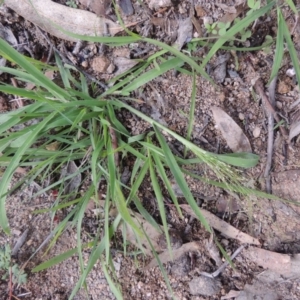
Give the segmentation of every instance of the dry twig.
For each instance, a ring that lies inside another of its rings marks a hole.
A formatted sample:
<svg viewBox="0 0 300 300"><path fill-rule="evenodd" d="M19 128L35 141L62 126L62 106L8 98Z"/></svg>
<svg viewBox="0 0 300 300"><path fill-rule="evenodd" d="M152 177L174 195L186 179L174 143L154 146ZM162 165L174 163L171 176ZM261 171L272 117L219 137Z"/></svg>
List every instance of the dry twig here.
<svg viewBox="0 0 300 300"><path fill-rule="evenodd" d="M201 275L211 278L215 278L222 272L223 272L228 265L230 263L227 261L225 261L215 272L211 273L204 272L200 272ZM245 247L245 245L241 245L231 256L230 259L233 260Z"/></svg>
<svg viewBox="0 0 300 300"><path fill-rule="evenodd" d="M271 194L271 183L270 172L272 165L273 148L274 136L274 118L273 114L268 111L266 111L266 113L268 117L268 136L267 157L267 161L265 169L264 175L266 182L266 191ZM275 102L275 89L277 80L277 76L276 75L270 84L269 89L269 98L271 106L274 108Z"/></svg>

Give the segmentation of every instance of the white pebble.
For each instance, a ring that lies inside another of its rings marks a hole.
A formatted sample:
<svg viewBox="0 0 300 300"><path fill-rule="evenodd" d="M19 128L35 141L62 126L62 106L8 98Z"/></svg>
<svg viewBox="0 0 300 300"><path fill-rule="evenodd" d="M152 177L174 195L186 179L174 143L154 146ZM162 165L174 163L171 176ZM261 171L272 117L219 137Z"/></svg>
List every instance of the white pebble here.
<svg viewBox="0 0 300 300"><path fill-rule="evenodd" d="M255 138L259 137L261 130L259 127L255 127L254 131L253 129L253 134L254 138Z"/></svg>
<svg viewBox="0 0 300 300"><path fill-rule="evenodd" d="M287 76L291 77L295 76L296 73L294 68L291 68L287 70L286 73Z"/></svg>

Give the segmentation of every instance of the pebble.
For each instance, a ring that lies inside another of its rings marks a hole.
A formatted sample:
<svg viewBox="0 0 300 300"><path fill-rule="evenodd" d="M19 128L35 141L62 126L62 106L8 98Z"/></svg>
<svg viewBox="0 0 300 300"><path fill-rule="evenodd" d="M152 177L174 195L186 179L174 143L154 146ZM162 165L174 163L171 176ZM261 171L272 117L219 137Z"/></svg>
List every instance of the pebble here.
<svg viewBox="0 0 300 300"><path fill-rule="evenodd" d="M296 73L294 68L291 68L286 71L286 75L290 77L294 77Z"/></svg>
<svg viewBox="0 0 300 300"><path fill-rule="evenodd" d="M220 282L215 279L210 278L202 276L198 277L196 277L191 280L189 284L190 292L193 295L212 296L216 294L220 291Z"/></svg>
<svg viewBox="0 0 300 300"><path fill-rule="evenodd" d="M83 68L87 68L88 66L88 61L84 60L81 64L81 65Z"/></svg>
<svg viewBox="0 0 300 300"><path fill-rule="evenodd" d="M245 119L245 115L243 113L239 113L238 117L239 117L240 120L244 120Z"/></svg>
<svg viewBox="0 0 300 300"><path fill-rule="evenodd" d="M95 57L92 61L91 65L92 69L96 72L103 73L107 70L111 63L109 59L104 56L98 56L100 57Z"/></svg>
<svg viewBox="0 0 300 300"><path fill-rule="evenodd" d="M283 105L282 106L282 102L278 101L276 101L276 107L280 109L281 109Z"/></svg>
<svg viewBox="0 0 300 300"><path fill-rule="evenodd" d="M279 81L277 88L278 93L281 94L285 94L289 92L290 90L290 86L284 81Z"/></svg>
<svg viewBox="0 0 300 300"><path fill-rule="evenodd" d="M256 126L253 131L253 137L255 138L259 137L261 130L258 126Z"/></svg>

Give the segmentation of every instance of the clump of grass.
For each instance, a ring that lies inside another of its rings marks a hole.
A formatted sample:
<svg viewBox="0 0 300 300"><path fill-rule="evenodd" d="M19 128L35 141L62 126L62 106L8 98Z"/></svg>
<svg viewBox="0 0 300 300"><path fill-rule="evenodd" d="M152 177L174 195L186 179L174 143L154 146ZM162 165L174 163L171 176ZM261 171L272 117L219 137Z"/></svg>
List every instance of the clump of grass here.
<svg viewBox="0 0 300 300"><path fill-rule="evenodd" d="M121 299L121 294L111 277L109 269L113 269L110 253L110 241L120 225L124 223L131 227L138 240L144 233L131 215L128 207L132 204L149 223L158 226L144 208L136 195L145 177L150 175L156 197L165 234L170 249L167 224L161 189L158 182L162 180L180 216L182 216L178 201L166 172L170 171L183 194L205 228L210 231L210 227L201 213L185 179L185 174L219 187L245 195L253 194L273 199L277 197L248 188L236 167L250 168L256 165L259 156L247 153L218 155L203 150L191 142L192 122L188 125L187 138L182 137L134 108L128 104L130 93L138 89L151 80L174 68L181 71L184 64L188 64L193 71L184 70L188 74L194 75L190 119L193 120L195 101L195 74L199 74L212 81L204 70L207 63L215 53L258 18L271 10L276 1L272 1L264 7L253 10L243 19L229 27L213 45L207 55L199 66L192 57L187 56L176 49L163 43L130 33L125 37L95 37L75 36L84 40L108 43L115 46L140 41L159 46L162 50L141 63L129 72L118 77L119 81L96 98L90 97L89 86L84 76L80 74L75 78L66 66L56 57L58 68L64 87L58 86L43 74L48 66L38 62L33 63L0 39L0 54L19 68L0 67L1 70L15 76L19 81L35 83L34 92L1 83L0 92L11 94L31 100L29 104L17 110L0 115L0 166L6 167L0 183L0 226L9 234L8 220L5 211L5 202L10 181L17 167L27 168L28 172L24 179L28 184L38 178L42 183L45 178L59 172L67 163L75 161L80 162L77 172L54 182L37 193L39 194L54 189L61 190L65 181L74 178L77 174L89 171L92 175L92 183L84 195L73 200L67 199L51 208L51 212L68 207L69 213L53 232L53 242L58 238L70 219L77 228L77 247L68 251L37 267L34 271L45 269L77 253L80 260L82 275L71 295L71 299L84 283L86 277L98 259L105 253L105 260L102 264L103 270L116 297ZM106 182L106 196L104 208L104 235L102 239L96 238L88 244L82 246L80 233L86 207L91 199L98 199L98 187L100 180ZM116 110L125 109L150 124L154 129L146 134L132 136L116 117ZM297 62L294 49L279 7L278 8L278 29L276 55L279 60L283 45L277 45L284 37L289 49L293 63ZM116 154L122 152L123 158L130 154L135 159L129 184L125 185L120 181L121 173ZM166 141L166 134L185 146L185 154L189 153L192 158L181 158L173 154ZM191 165L205 164L215 173L217 180L198 176L191 171ZM92 248L90 258L85 267L83 262L82 249L86 247ZM119 212L113 222L109 222L109 208L112 204ZM33 120L34 125L26 126L19 130L9 130ZM280 64L275 60L271 77L278 72ZM295 67L298 80L300 76L299 67ZM206 40L198 38L199 42ZM153 68L148 70L153 63Z"/></svg>

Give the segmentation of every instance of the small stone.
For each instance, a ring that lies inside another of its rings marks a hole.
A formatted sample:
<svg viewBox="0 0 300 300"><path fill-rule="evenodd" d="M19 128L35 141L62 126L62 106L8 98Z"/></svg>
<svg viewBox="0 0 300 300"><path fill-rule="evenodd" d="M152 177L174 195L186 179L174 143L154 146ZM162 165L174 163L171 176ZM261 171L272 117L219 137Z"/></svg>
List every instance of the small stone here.
<svg viewBox="0 0 300 300"><path fill-rule="evenodd" d="M278 101L276 101L276 107L280 109L281 109L283 105L282 106L282 102Z"/></svg>
<svg viewBox="0 0 300 300"><path fill-rule="evenodd" d="M92 61L91 66L95 72L104 73L106 72L111 63L111 61L107 58L104 56L97 56L99 57L95 57Z"/></svg>
<svg viewBox="0 0 300 300"><path fill-rule="evenodd" d="M87 68L88 67L88 63L85 59L81 64L81 65L83 68Z"/></svg>
<svg viewBox="0 0 300 300"><path fill-rule="evenodd" d="M290 77L294 77L296 73L294 68L290 68L286 71L286 75Z"/></svg>
<svg viewBox="0 0 300 300"><path fill-rule="evenodd" d="M259 127L255 127L253 131L253 137L255 138L259 137L261 130Z"/></svg>
<svg viewBox="0 0 300 300"><path fill-rule="evenodd" d="M277 90L279 94L285 94L289 92L290 90L290 86L284 81L280 81L278 85L278 89Z"/></svg>
<svg viewBox="0 0 300 300"><path fill-rule="evenodd" d="M239 117L240 120L244 120L245 119L245 115L243 113L239 113L238 117Z"/></svg>
<svg viewBox="0 0 300 300"><path fill-rule="evenodd" d="M201 277L196 277L189 283L190 293L193 295L212 296L216 294L220 291L220 282L215 279L209 278L210 277L199 276Z"/></svg>
<svg viewBox="0 0 300 300"><path fill-rule="evenodd" d="M106 73L110 74L114 72L115 68L115 65L112 63L111 62L106 71Z"/></svg>
<svg viewBox="0 0 300 300"><path fill-rule="evenodd" d="M203 16L203 23L204 25L208 24L212 24L213 23L213 19L209 16L205 16L204 18Z"/></svg>

